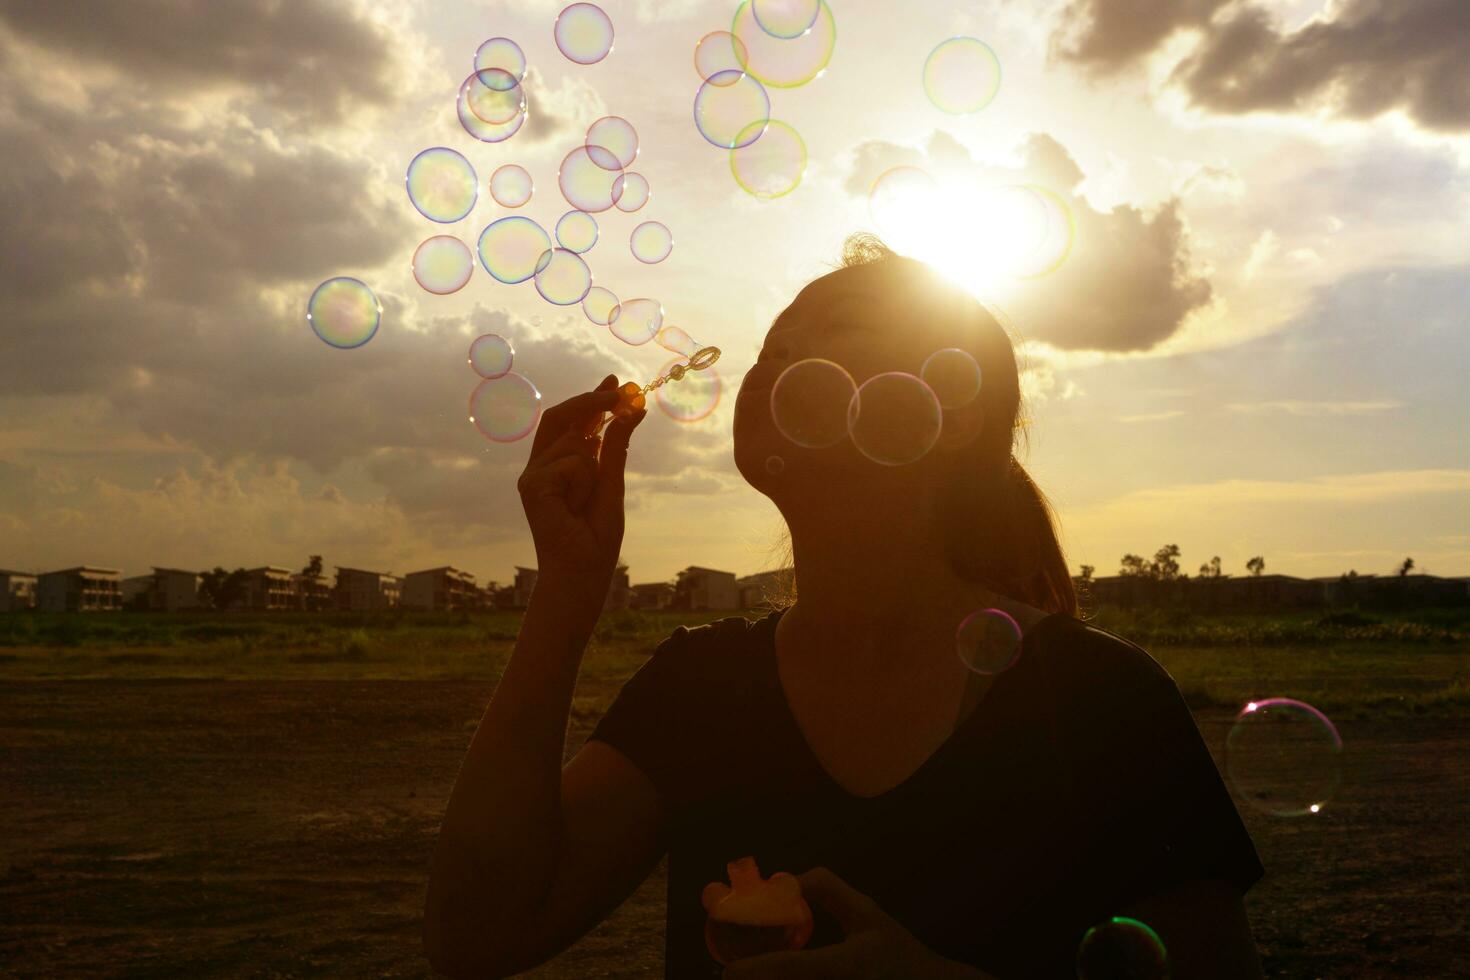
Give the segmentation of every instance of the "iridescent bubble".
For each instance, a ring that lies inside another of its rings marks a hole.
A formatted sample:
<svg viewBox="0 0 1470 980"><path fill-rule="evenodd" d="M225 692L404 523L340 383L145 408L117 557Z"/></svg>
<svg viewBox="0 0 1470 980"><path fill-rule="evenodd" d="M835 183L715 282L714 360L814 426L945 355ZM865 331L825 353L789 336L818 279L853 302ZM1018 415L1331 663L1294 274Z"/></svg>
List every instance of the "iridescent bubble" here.
<svg viewBox="0 0 1470 980"><path fill-rule="evenodd" d="M583 259L575 252L565 248L553 248L538 263L534 277L536 289L548 302L564 306L580 303L590 290L592 279L590 270Z"/></svg>
<svg viewBox="0 0 1470 980"><path fill-rule="evenodd" d="M783 39L792 39L800 36L812 28L821 10L821 0L750 0L751 13L761 28L772 37Z"/></svg>
<svg viewBox="0 0 1470 980"><path fill-rule="evenodd" d="M671 252L673 245L672 234L666 226L656 221L647 221L638 225L630 235L630 250L639 261L649 264L655 264L664 260Z"/></svg>
<svg viewBox="0 0 1470 980"><path fill-rule="evenodd" d="M638 298L625 301L615 308L610 323L611 332L622 341L635 346L645 344L657 334L663 323L663 309L658 300L646 298Z"/></svg>
<svg viewBox="0 0 1470 980"><path fill-rule="evenodd" d="M611 52L614 38L614 30L611 20L601 8L592 3L574 3L563 9L556 19L553 31L557 47L568 59L579 64L588 65L598 62Z"/></svg>
<svg viewBox="0 0 1470 980"><path fill-rule="evenodd" d="M732 34L726 31L715 31L707 34L696 44L694 61L697 73L702 80L709 81L716 75L730 70L744 75L743 65L748 57L744 44ZM730 84L737 76L722 76L721 84Z"/></svg>
<svg viewBox="0 0 1470 980"><path fill-rule="evenodd" d="M405 178L408 195L415 208L428 219L441 223L451 223L463 219L474 207L478 194L478 179L473 167L465 157L453 149L441 146L428 148L417 154L410 163Z"/></svg>
<svg viewBox="0 0 1470 980"><path fill-rule="evenodd" d="M357 348L368 342L375 334L380 323L382 308L372 290L360 280L349 277L334 277L319 284L310 296L307 306L307 318L315 334L327 344L342 349Z"/></svg>
<svg viewBox="0 0 1470 980"><path fill-rule="evenodd" d="M910 464L926 455L938 441L942 426L942 408L934 392L918 377L907 372L893 371L874 375L862 384L849 408L849 435L854 445L864 456L880 464L894 466Z"/></svg>
<svg viewBox="0 0 1470 980"><path fill-rule="evenodd" d="M1304 816L1318 813L1335 794L1340 783L1342 742L1338 731L1325 714L1305 702L1287 698L1274 698L1248 702L1237 716L1226 743L1226 771L1237 794L1253 807L1277 816Z"/></svg>
<svg viewBox="0 0 1470 980"><path fill-rule="evenodd" d="M563 214L555 226L555 235L559 245L576 253L584 253L592 248L597 241L599 229L596 220L588 213L576 209Z"/></svg>
<svg viewBox="0 0 1470 980"><path fill-rule="evenodd" d="M462 87L465 102L475 117L488 124L501 125L510 123L526 106L523 89L508 73L500 69L487 69L470 74ZM503 87L496 87L486 83L485 78L490 78Z"/></svg>
<svg viewBox="0 0 1470 980"><path fill-rule="evenodd" d="M942 407L946 409L955 409L967 404L978 395L981 385L981 368L969 352L960 348L950 347L936 350L925 359L919 376L934 392Z"/></svg>
<svg viewBox="0 0 1470 980"><path fill-rule="evenodd" d="M469 248L457 237L442 235L428 238L417 247L412 260L413 275L418 284L427 291L439 295L447 295L457 291L467 284L473 272L473 258Z"/></svg>
<svg viewBox="0 0 1470 980"><path fill-rule="evenodd" d="M679 379L667 381L653 391L659 409L676 422L692 423L708 417L719 403L723 390L722 380L712 367L697 371L685 369L686 359L676 358L662 365L658 377L664 377L677 368L681 369Z"/></svg>
<svg viewBox="0 0 1470 980"><path fill-rule="evenodd" d="M509 208L520 207L530 200L535 186L530 175L524 168L514 164L508 164L495 169L490 181L490 192L493 199L502 206Z"/></svg>
<svg viewBox="0 0 1470 980"><path fill-rule="evenodd" d="M748 133L738 134L735 148L730 150L731 171L740 187L753 196L764 199L774 199L791 192L801 181L807 161L807 151L803 140L794 128L781 121L771 120L764 124L764 130L757 138L747 139Z"/></svg>
<svg viewBox="0 0 1470 980"><path fill-rule="evenodd" d="M524 105L518 114L508 122L500 124L486 123L473 113L467 103L471 87L468 81L460 87L456 102L456 111L458 119L465 131L478 140L489 143L496 143L508 139L518 131L526 120L528 112Z"/></svg>
<svg viewBox="0 0 1470 980"><path fill-rule="evenodd" d="M701 85L695 96L693 111L697 129L706 140L718 147L729 149L745 145L760 138L770 117L770 99L760 83L750 75L734 71L718 72Z"/></svg>
<svg viewBox="0 0 1470 980"><path fill-rule="evenodd" d="M767 473L771 475L778 475L784 471L786 465L784 459L779 456L773 455L767 457L764 464Z"/></svg>
<svg viewBox="0 0 1470 980"><path fill-rule="evenodd" d="M635 172L626 172L618 175L613 184L612 193L614 202L619 210L630 213L638 211L649 200L650 192L648 181L642 175Z"/></svg>
<svg viewBox="0 0 1470 980"><path fill-rule="evenodd" d="M979 674L992 675L1001 673L1013 666L1019 657L1022 645L1022 630L1014 618L1004 611L996 608L988 608L971 613L962 620L956 631L956 649L961 662L971 670Z"/></svg>
<svg viewBox="0 0 1470 980"><path fill-rule="evenodd" d="M486 438L496 442L507 443L517 441L535 430L541 411L542 394L530 380L512 371L498 377L482 380L474 390L469 401L469 419Z"/></svg>
<svg viewBox="0 0 1470 980"><path fill-rule="evenodd" d="M1032 184L1026 186L1044 210L1043 228L1036 246L1016 263L1015 274L1021 278L1032 279L1041 277L1057 270L1069 257L1076 239L1076 222L1071 208L1062 196L1043 186Z"/></svg>
<svg viewBox="0 0 1470 980"><path fill-rule="evenodd" d="M468 362L474 371L483 378L491 379L499 377L511 370L514 356L513 346L509 340L497 334L483 334L474 341L469 348Z"/></svg>
<svg viewBox="0 0 1470 980"><path fill-rule="evenodd" d="M763 29L757 21L750 3L741 3L734 16L731 32L745 47L745 56L739 59L742 68L767 86L783 88L800 86L819 76L830 61L836 42L836 24L830 6L822 1L815 21L805 33L790 39L775 37Z"/></svg>
<svg viewBox="0 0 1470 980"><path fill-rule="evenodd" d="M906 252L917 241L926 241L932 234L932 229L941 226L944 219L943 201L937 181L927 171L911 166L898 166L885 171L876 178L869 191L869 211L874 223L882 234L896 246L901 241Z"/></svg>
<svg viewBox="0 0 1470 980"><path fill-rule="evenodd" d="M808 358L787 366L772 386L770 394L771 416L776 427L789 441L806 448L823 448L834 445L847 437L847 416L850 403L857 396L857 386L849 372L834 361L818 358Z"/></svg>
<svg viewBox="0 0 1470 980"><path fill-rule="evenodd" d="M476 53L474 63L477 72L483 73L482 82L493 88L510 88L520 83L526 71L526 62L523 52L517 43L505 37L496 37L483 42Z"/></svg>
<svg viewBox="0 0 1470 980"><path fill-rule="evenodd" d="M499 219L486 227L480 236L478 250L482 265L498 281L509 284L524 282L535 274L538 261L551 246L550 238L536 222L526 217L517 215Z"/></svg>
<svg viewBox="0 0 1470 980"><path fill-rule="evenodd" d="M957 36L943 41L933 49L925 61L922 72L923 86L928 98L938 109L953 114L965 114L981 110L995 98L1001 81L1000 63L993 50L985 43L973 37Z"/></svg>
<svg viewBox="0 0 1470 980"><path fill-rule="evenodd" d="M682 355L686 360L692 357L698 351L699 347L686 331L679 327L670 325L662 328L655 337L655 341L660 346L674 353Z"/></svg>
<svg viewBox="0 0 1470 980"><path fill-rule="evenodd" d="M589 290L582 303L584 313L592 323L604 326L610 324L619 311L619 301L615 294L604 287L594 285Z"/></svg>
<svg viewBox="0 0 1470 980"><path fill-rule="evenodd" d="M1169 980L1170 964L1164 944L1155 931L1141 921L1125 917L1114 917L1087 930L1079 945L1076 960L1076 974L1079 980Z"/></svg>
<svg viewBox="0 0 1470 980"><path fill-rule="evenodd" d="M586 145L574 149L565 157L558 171L558 183L564 197L573 208L590 213L598 213L613 208L612 188L619 172L606 169L596 164Z"/></svg>
<svg viewBox="0 0 1470 980"><path fill-rule="evenodd" d="M607 170L622 170L632 165L639 152L639 140L635 129L627 120L616 116L608 116L599 119L589 126L584 142L595 163Z"/></svg>

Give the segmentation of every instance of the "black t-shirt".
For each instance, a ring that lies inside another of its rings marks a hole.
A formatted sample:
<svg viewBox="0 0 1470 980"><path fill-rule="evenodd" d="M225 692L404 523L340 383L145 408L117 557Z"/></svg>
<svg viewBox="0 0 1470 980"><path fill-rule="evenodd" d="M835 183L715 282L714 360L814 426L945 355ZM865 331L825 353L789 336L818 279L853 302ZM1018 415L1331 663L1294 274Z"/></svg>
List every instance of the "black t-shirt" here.
<svg viewBox="0 0 1470 980"><path fill-rule="evenodd" d="M590 736L617 747L651 779L671 812L665 976L676 979L718 977L722 968L706 951L701 891L710 881L727 881L726 862L752 854L763 876L825 866L878 904L936 953L1006 978L1074 977L1076 946L1087 927L1171 886L1211 876L1245 891L1263 874L1263 867L1191 715L1169 674L1138 646L1064 614L1048 615L1025 635L1021 654L934 754L909 779L875 798L850 795L821 768L790 712L777 674L774 634L782 610L754 622L736 616L690 630L680 626L626 684ZM843 940L834 919L817 907L810 950Z"/></svg>

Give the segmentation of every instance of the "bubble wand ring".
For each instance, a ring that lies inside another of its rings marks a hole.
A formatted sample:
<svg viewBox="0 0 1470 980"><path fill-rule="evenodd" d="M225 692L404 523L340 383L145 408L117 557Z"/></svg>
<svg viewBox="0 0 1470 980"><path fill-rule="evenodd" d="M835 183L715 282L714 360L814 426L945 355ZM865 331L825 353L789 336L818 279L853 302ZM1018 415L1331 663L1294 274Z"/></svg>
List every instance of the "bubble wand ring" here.
<svg viewBox="0 0 1470 980"><path fill-rule="evenodd" d="M668 373L641 387L630 381L620 387L621 396L611 414L606 414L587 434L588 439L599 438L604 427L615 418L627 416L642 408L645 402L644 395L670 381L681 381L687 372L705 370L717 361L721 353L720 348L709 346L697 351L686 364L673 366Z"/></svg>

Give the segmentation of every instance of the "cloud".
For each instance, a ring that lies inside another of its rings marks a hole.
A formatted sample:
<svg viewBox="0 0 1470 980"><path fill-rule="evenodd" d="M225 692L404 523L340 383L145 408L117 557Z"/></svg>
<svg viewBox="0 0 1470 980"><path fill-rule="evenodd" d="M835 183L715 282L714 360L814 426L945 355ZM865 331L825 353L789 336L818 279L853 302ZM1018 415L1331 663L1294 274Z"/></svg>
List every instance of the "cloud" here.
<svg viewBox="0 0 1470 980"><path fill-rule="evenodd" d="M1186 413L1177 409L1157 412L1120 416L1118 421L1125 423L1135 423L1165 420L1182 416Z"/></svg>
<svg viewBox="0 0 1470 980"><path fill-rule="evenodd" d="M1138 3L1121 0L1076 0L1065 12L1052 46L1053 56L1077 64L1092 74L1111 74L1146 57L1181 30L1198 30L1201 40L1174 68L1169 79L1185 91L1193 105L1226 115L1265 111L1303 114L1323 110L1343 118L1368 119L1399 109L1427 129L1449 132L1470 131L1470 77L1463 68L1470 55L1470 7L1461 0L1343 0L1293 31L1282 31L1267 8L1258 2L1228 3L1224 0L1159 0L1145 16L1139 16Z"/></svg>
<svg viewBox="0 0 1470 980"><path fill-rule="evenodd" d="M1405 404L1395 398L1358 401L1318 401L1282 400L1247 403L1230 403L1225 406L1229 411L1242 414L1268 414L1281 413L1302 417L1335 417L1368 415L1401 408Z"/></svg>
<svg viewBox="0 0 1470 980"><path fill-rule="evenodd" d="M1375 503L1430 495L1470 493L1470 469L1422 469L1329 475L1299 480L1255 480L1231 479L1205 484L1183 484L1132 491L1106 506L1134 509L1208 503L1213 506L1276 503Z"/></svg>
<svg viewBox="0 0 1470 980"><path fill-rule="evenodd" d="M523 131L516 135L521 143L541 143L566 133L583 133L592 122L608 113L601 95L586 80L573 76L564 76L557 88L551 88L535 66L528 68L523 82L528 108L528 115Z"/></svg>

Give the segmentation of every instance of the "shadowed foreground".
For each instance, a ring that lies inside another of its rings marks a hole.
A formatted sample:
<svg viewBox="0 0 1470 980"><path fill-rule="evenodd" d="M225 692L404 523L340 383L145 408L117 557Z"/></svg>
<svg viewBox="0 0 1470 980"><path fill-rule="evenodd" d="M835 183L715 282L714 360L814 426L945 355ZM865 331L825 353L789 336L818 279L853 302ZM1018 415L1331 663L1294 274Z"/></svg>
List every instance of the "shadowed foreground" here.
<svg viewBox="0 0 1470 980"><path fill-rule="evenodd" d="M16 976L134 976L167 973L203 977L428 976L419 945L419 921L433 840L450 786L493 685L478 681L76 681L5 682L0 689L0 972ZM1269 977L1448 976L1470 956L1469 927L1458 904L1470 885L1462 865L1466 835L1455 823L1470 789L1470 718L1454 710L1424 717L1362 718L1342 722L1345 770L1341 796L1320 816L1290 821L1243 811L1268 872L1247 902ZM528 976L548 978L661 976L665 866L661 864L625 905L574 948ZM1222 747L1232 712L1211 708L1196 716L1213 751ZM568 757L581 745L599 712L580 696L569 730ZM595 699L604 706L615 685Z"/></svg>

